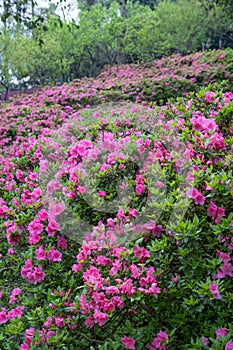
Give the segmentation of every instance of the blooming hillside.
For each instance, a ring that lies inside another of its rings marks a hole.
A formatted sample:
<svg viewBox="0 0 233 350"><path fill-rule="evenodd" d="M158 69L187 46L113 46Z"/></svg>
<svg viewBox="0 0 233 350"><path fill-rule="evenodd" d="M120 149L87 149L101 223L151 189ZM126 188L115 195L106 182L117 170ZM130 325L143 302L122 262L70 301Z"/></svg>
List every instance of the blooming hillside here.
<svg viewBox="0 0 233 350"><path fill-rule="evenodd" d="M209 62L205 62L203 53L187 58L174 57L155 63L156 70L151 65L139 67L127 66L103 72L96 80L88 79L64 86L45 89L37 94L3 105L0 111L0 342L1 349L182 349L233 349L233 306L233 266L231 261L233 246L233 123L232 119L233 95L231 91L231 66L221 72L220 68L229 52L207 54ZM200 89L195 93L197 86L223 78L230 80ZM186 95L159 106L152 102L173 97L180 93Z"/></svg>

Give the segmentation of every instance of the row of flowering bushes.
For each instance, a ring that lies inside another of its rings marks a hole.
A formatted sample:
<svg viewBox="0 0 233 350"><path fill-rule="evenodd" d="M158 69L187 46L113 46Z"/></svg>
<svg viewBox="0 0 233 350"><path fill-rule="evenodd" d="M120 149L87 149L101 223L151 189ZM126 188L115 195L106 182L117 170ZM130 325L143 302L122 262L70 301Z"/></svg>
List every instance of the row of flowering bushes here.
<svg viewBox="0 0 233 350"><path fill-rule="evenodd" d="M233 234L233 177L232 173L233 151L233 92L222 92L220 85L210 86L159 107L150 102L133 102L82 108L97 95L103 97L107 87L98 87L100 76L90 88L90 81L83 81L84 97L75 85L46 89L36 96L29 96L15 103L4 105L0 111L0 331L0 349L108 349L233 349L232 266Z"/></svg>
<svg viewBox="0 0 233 350"><path fill-rule="evenodd" d="M45 87L45 93L40 94L38 103L45 106L54 106L54 104L67 105L71 106L76 110L87 105L96 105L103 102L124 101L140 102L141 101L154 101L161 105L166 102L169 98L175 98L191 91L197 91L202 86L206 86L210 83L221 82L225 80L224 88L226 92L232 90L233 50L229 48L224 50L206 51L188 55L183 57L179 55L175 55L141 65L132 64L128 65L116 66L109 68L108 67L96 78L88 78L77 80L70 84L54 88ZM22 99L18 99L18 104L24 103Z"/></svg>

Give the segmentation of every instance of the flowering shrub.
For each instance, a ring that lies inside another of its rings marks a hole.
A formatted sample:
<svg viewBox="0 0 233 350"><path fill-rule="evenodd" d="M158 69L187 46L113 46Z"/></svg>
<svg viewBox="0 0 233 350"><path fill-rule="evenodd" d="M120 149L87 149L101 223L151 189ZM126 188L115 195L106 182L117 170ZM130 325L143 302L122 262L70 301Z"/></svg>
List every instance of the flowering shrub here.
<svg viewBox="0 0 233 350"><path fill-rule="evenodd" d="M45 90L36 96L26 97L19 102L3 106L0 112L1 127L0 200L0 342L2 349L221 349L233 349L232 266L233 234L233 178L232 173L233 151L232 92L222 92L221 87L210 86L159 107L145 102L81 108L89 99L93 102L95 89L87 88L88 81L83 81L86 90L83 102L73 85ZM106 89L99 87L98 98L106 93Z"/></svg>

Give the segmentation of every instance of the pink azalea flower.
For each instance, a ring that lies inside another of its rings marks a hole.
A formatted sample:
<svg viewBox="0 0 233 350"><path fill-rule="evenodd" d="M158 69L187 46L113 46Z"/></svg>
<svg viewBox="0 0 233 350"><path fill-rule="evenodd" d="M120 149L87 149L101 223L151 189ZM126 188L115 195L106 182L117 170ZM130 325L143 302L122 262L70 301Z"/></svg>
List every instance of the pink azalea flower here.
<svg viewBox="0 0 233 350"><path fill-rule="evenodd" d="M49 219L53 220L57 220L56 219L65 209L65 204L62 202L59 203L58 200L56 200L54 201L49 203L49 208L48 215Z"/></svg>
<svg viewBox="0 0 233 350"><path fill-rule="evenodd" d="M62 236L58 236L57 238L58 242L58 247L59 247L64 250L67 249L68 249L68 244L67 240L63 237Z"/></svg>
<svg viewBox="0 0 233 350"><path fill-rule="evenodd" d="M12 295L16 296L21 294L22 292L23 291L19 288L15 288L14 290L13 288Z"/></svg>
<svg viewBox="0 0 233 350"><path fill-rule="evenodd" d="M195 188L190 188L186 193L187 197L190 198L194 199L195 204L198 204L203 205L205 201L205 197Z"/></svg>
<svg viewBox="0 0 233 350"><path fill-rule="evenodd" d="M146 261L148 257L149 259L150 257L150 252L143 247L143 248L138 247L140 246L135 246L134 249L134 256L137 258L139 258L139 262L143 262L142 263Z"/></svg>
<svg viewBox="0 0 233 350"><path fill-rule="evenodd" d="M104 191L98 191L98 195L101 197L106 197L106 192Z"/></svg>
<svg viewBox="0 0 233 350"><path fill-rule="evenodd" d="M217 250L217 256L225 263L227 263L231 261L231 257L227 254L224 252L219 251L221 250Z"/></svg>
<svg viewBox="0 0 233 350"><path fill-rule="evenodd" d="M154 350L158 349L161 350L165 350L167 348L168 338L168 334L166 332L160 331L150 344L146 344L148 345L146 347L150 350Z"/></svg>
<svg viewBox="0 0 233 350"><path fill-rule="evenodd" d="M220 268L226 277L228 274L228 276L233 277L233 266L231 264L227 263L222 266Z"/></svg>
<svg viewBox="0 0 233 350"><path fill-rule="evenodd" d="M58 317L55 318L55 323L58 328L61 328L65 326L65 322L63 317L58 316Z"/></svg>
<svg viewBox="0 0 233 350"><path fill-rule="evenodd" d="M225 328L220 328L216 330L215 333L217 335L217 339L219 340L219 336L224 337L229 333L227 329Z"/></svg>
<svg viewBox="0 0 233 350"><path fill-rule="evenodd" d="M172 276L172 280L176 283L178 282L179 277L177 276Z"/></svg>
<svg viewBox="0 0 233 350"><path fill-rule="evenodd" d="M29 224L28 229L31 235L32 234L38 235L41 234L43 231L43 225L40 221L39 218L36 218Z"/></svg>
<svg viewBox="0 0 233 350"><path fill-rule="evenodd" d="M108 314L100 312L98 309L96 309L93 316L94 318L94 323L96 323L100 326L104 325L108 318Z"/></svg>
<svg viewBox="0 0 233 350"><path fill-rule="evenodd" d="M12 248L9 248L8 251L8 255L10 255L10 256L14 254L15 252L16 251Z"/></svg>
<svg viewBox="0 0 233 350"><path fill-rule="evenodd" d="M50 328L52 325L53 321L53 317L51 316L46 320L48 321L45 321L43 325L47 328Z"/></svg>
<svg viewBox="0 0 233 350"><path fill-rule="evenodd" d="M29 350L29 344L25 343L21 344L21 345L19 349L20 350Z"/></svg>
<svg viewBox="0 0 233 350"><path fill-rule="evenodd" d="M212 217L213 221L214 219L215 224L221 223L220 222L222 217L225 216L225 212L224 209L221 208L216 206L214 202L210 202L207 212L207 215L211 217Z"/></svg>
<svg viewBox="0 0 233 350"><path fill-rule="evenodd" d="M210 285L209 290L210 288L210 291L214 297L214 298L219 299L221 299L221 296L219 292L218 287L213 281Z"/></svg>
<svg viewBox="0 0 233 350"><path fill-rule="evenodd" d="M53 247L50 251L47 252L47 256L50 262L58 262L62 261L62 253L57 250Z"/></svg>
<svg viewBox="0 0 233 350"><path fill-rule="evenodd" d="M36 259L39 260L46 260L46 253L43 247L44 246L40 246L40 247L36 249Z"/></svg>
<svg viewBox="0 0 233 350"><path fill-rule="evenodd" d="M17 308L11 310L10 312L9 310L8 316L9 318L14 319L17 317L20 318L22 317L23 313L22 311L24 310L24 306L20 306L16 307Z"/></svg>
<svg viewBox="0 0 233 350"><path fill-rule="evenodd" d="M7 314L6 313L6 309L4 308L3 307L0 313L0 324L3 323L7 323L8 322L8 318L9 318Z"/></svg>
<svg viewBox="0 0 233 350"><path fill-rule="evenodd" d="M105 291L107 295L111 294L115 295L113 294L119 294L119 288L115 286L108 286L110 287L106 287L106 291Z"/></svg>
<svg viewBox="0 0 233 350"><path fill-rule="evenodd" d="M134 338L130 338L125 336L122 339L121 337L121 341L126 349L129 349L134 350L135 348L135 340Z"/></svg>
<svg viewBox="0 0 233 350"><path fill-rule="evenodd" d="M208 338L203 336L202 338L202 342L203 346L208 346L209 344L209 339Z"/></svg>
<svg viewBox="0 0 233 350"><path fill-rule="evenodd" d="M225 346L225 350L233 350L233 343L231 339L230 342L229 340Z"/></svg>
<svg viewBox="0 0 233 350"><path fill-rule="evenodd" d="M209 103L210 103L214 100L215 92L205 92L205 100Z"/></svg>

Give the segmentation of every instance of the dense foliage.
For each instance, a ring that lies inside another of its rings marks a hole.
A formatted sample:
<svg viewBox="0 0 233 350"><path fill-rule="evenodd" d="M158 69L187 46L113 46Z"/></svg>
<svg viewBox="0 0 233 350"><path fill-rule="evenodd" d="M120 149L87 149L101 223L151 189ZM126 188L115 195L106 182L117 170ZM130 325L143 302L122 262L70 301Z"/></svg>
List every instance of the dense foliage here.
<svg viewBox="0 0 233 350"><path fill-rule="evenodd" d="M222 349L233 349L232 265L233 235L233 213L232 209L233 189L233 126L232 115L233 107L231 50L206 54L202 53L184 57L176 56L139 67L127 65L106 70L96 79L85 79L59 87L47 87L36 95L25 97L2 105L0 112L0 338L0 348L8 350L49 349ZM200 87L214 81L220 83ZM184 92L184 97L173 98Z"/></svg>

